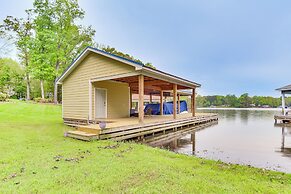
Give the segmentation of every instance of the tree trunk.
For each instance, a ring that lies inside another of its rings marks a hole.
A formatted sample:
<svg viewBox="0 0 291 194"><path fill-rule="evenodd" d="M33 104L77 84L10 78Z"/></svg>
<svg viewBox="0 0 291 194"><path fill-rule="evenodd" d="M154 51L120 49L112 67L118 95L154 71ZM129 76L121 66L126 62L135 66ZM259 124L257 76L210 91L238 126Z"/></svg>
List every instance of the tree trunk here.
<svg viewBox="0 0 291 194"><path fill-rule="evenodd" d="M26 95L26 100L30 100L30 90L31 92L30 81L29 75L30 74L26 73L26 86L27 90Z"/></svg>
<svg viewBox="0 0 291 194"><path fill-rule="evenodd" d="M58 95L58 91L57 78L56 78L54 82L54 103L57 104L58 104L58 97L57 99Z"/></svg>
<svg viewBox="0 0 291 194"><path fill-rule="evenodd" d="M44 100L45 99L44 90L43 80L40 80L41 94L41 98Z"/></svg>
<svg viewBox="0 0 291 194"><path fill-rule="evenodd" d="M26 98L27 101L30 100L30 91L31 93L30 79L28 69L28 64L29 66L28 59L28 55L26 51L25 54L25 62L26 78L26 83L27 87Z"/></svg>
<svg viewBox="0 0 291 194"><path fill-rule="evenodd" d="M54 81L54 104L58 104L58 97L57 99L58 95L58 87L57 82L58 76L56 76L55 80ZM58 60L57 60L55 68L56 70L56 75L59 75L58 74L60 64Z"/></svg>

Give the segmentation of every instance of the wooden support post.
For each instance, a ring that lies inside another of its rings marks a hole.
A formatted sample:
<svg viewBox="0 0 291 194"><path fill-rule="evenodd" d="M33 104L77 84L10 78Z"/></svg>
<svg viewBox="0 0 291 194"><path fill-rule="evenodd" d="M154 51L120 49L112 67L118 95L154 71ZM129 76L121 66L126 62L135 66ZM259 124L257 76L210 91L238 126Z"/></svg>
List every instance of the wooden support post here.
<svg viewBox="0 0 291 194"><path fill-rule="evenodd" d="M195 111L196 113L195 108L195 88L193 88L192 91L191 102L191 106L192 116L195 117Z"/></svg>
<svg viewBox="0 0 291 194"><path fill-rule="evenodd" d="M139 75L138 77L139 83L139 89L138 87L139 91L139 115L138 113L139 117L139 123L143 123L144 121L144 77L143 75Z"/></svg>
<svg viewBox="0 0 291 194"><path fill-rule="evenodd" d="M281 149L284 149L285 147L285 126L282 126L282 136Z"/></svg>
<svg viewBox="0 0 291 194"><path fill-rule="evenodd" d="M92 97L93 99L92 92L92 84L90 80L89 81L89 89L88 93L89 91L88 97L89 95L89 105L88 109L89 107L88 116L88 121L91 121L92 119Z"/></svg>
<svg viewBox="0 0 291 194"><path fill-rule="evenodd" d="M282 92L281 91L282 97L282 111L283 115L287 114L285 112L285 105L286 107L285 102L285 94Z"/></svg>
<svg viewBox="0 0 291 194"><path fill-rule="evenodd" d="M152 94L150 94L150 103L152 103Z"/></svg>
<svg viewBox="0 0 291 194"><path fill-rule="evenodd" d="M163 115L163 91L160 91L160 115Z"/></svg>
<svg viewBox="0 0 291 194"><path fill-rule="evenodd" d="M177 117L177 84L173 84L173 118L176 119Z"/></svg>
<svg viewBox="0 0 291 194"><path fill-rule="evenodd" d="M177 103L178 109L178 113L179 115L181 111L180 110L180 94L178 94L177 98L178 96L178 105Z"/></svg>
<svg viewBox="0 0 291 194"><path fill-rule="evenodd" d="M129 87L130 91L130 100L129 104L130 102L129 106L130 110L130 114L131 114L132 106L132 92L130 88Z"/></svg>
<svg viewBox="0 0 291 194"><path fill-rule="evenodd" d="M195 144L196 144L195 140L195 136L196 132L194 132L191 134L192 148L192 154L195 154L195 146L196 148Z"/></svg>

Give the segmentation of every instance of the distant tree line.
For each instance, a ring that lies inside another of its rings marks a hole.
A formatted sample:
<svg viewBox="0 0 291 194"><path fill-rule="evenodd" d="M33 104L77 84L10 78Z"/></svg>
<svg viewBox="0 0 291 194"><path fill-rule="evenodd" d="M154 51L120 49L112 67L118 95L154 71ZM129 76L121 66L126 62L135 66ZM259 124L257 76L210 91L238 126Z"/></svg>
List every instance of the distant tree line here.
<svg viewBox="0 0 291 194"><path fill-rule="evenodd" d="M202 96L198 95L196 99L197 107L232 107L241 108L260 107L266 107L264 108L271 107L277 107L281 106L281 97L275 98L276 97L266 96L254 96L252 97L247 94L249 93L245 93L238 97L234 95L230 95L230 94L225 96L221 95L206 96ZM291 97L287 97L289 98L286 98L286 105L291 106Z"/></svg>
<svg viewBox="0 0 291 194"><path fill-rule="evenodd" d="M95 30L90 26L84 26L79 24L85 16L85 12L80 8L77 0L34 0L33 8L26 10L26 18L18 18L11 16L7 16L0 24L0 73L1 77L0 84L0 94L10 97L18 98L23 97L27 100L38 98L44 100L49 97L53 102L57 103L59 93L61 96L61 90L58 88L56 80L82 50L88 46L93 46L108 52L114 54L142 63L143 62L130 55L121 52L110 46L101 46L94 41ZM19 64L11 59L5 58L10 48L11 42L16 46L18 53L18 58ZM146 63L146 65L154 68L151 63Z"/></svg>

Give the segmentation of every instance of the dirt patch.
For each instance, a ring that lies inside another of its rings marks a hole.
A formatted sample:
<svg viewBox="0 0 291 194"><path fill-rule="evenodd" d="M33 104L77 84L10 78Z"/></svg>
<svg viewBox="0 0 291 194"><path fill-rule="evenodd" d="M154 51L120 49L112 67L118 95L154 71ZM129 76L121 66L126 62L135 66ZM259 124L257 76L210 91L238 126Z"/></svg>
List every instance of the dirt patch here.
<svg viewBox="0 0 291 194"><path fill-rule="evenodd" d="M99 146L96 148L101 149L116 149L121 146L119 145L121 144L116 143L118 144L104 146Z"/></svg>

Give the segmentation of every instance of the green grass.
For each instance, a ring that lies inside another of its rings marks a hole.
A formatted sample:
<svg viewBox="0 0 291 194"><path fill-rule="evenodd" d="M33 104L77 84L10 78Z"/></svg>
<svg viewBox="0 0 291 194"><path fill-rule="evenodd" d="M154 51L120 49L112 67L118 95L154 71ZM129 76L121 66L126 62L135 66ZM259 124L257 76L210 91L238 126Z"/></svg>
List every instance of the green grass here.
<svg viewBox="0 0 291 194"><path fill-rule="evenodd" d="M70 128L62 124L61 113L61 106L34 104L14 101L13 103L0 103L0 193L194 193L252 193L256 192L263 193L291 193L291 175L242 166L225 164L224 163L201 159L191 156L182 155L159 149L133 143L119 143L108 141L85 142L63 137L63 133Z"/></svg>

